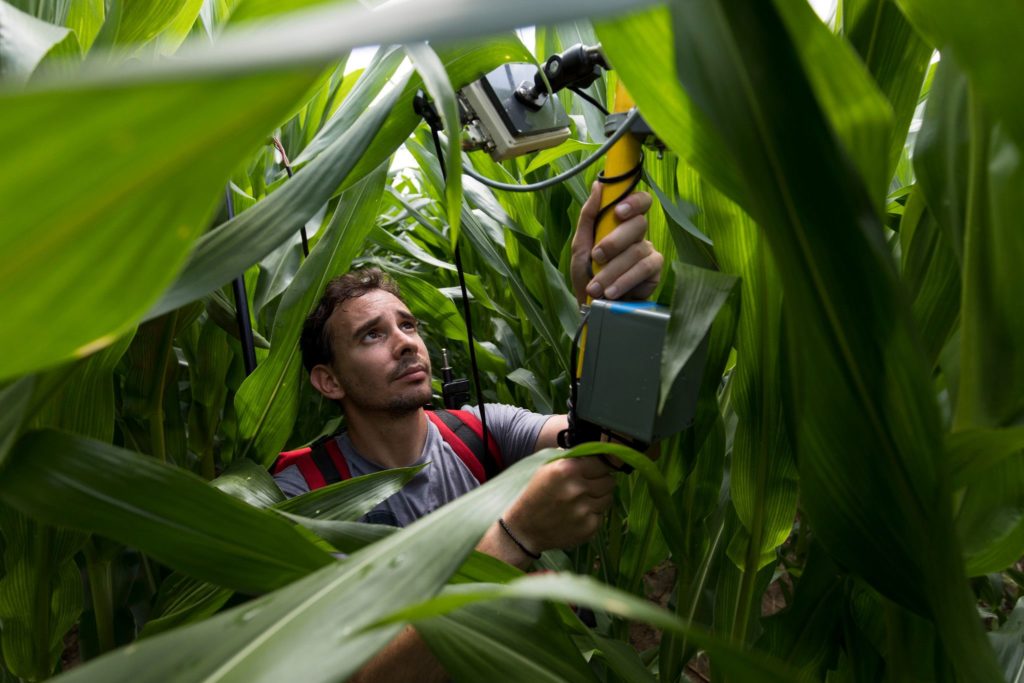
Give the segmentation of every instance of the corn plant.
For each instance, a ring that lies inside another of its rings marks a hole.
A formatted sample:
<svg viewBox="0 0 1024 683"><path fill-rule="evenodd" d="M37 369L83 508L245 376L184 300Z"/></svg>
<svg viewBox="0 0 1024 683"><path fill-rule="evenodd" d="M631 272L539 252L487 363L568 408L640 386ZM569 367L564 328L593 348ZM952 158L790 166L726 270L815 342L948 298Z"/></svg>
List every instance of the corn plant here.
<svg viewBox="0 0 1024 683"><path fill-rule="evenodd" d="M970 8L945 0L846 0L824 22L803 2L731 0L392 3L373 8L353 3L167 0L157 2L0 0L0 206L0 289L6 321L0 331L0 642L5 680L303 680L345 681L410 622L455 680L684 681L1018 681L1022 674L1024 460L1024 229L1024 113L1015 77L1023 68L1024 7L1006 0ZM569 347L580 319L567 277L572 227L598 168L535 194L496 192L460 175L463 164L500 181L528 182L567 170L604 141L603 117L578 95L562 95L573 137L558 147L504 162L459 151L454 92L507 61L535 61L578 42L600 43L614 69L588 88L589 97L606 105L617 81L624 83L665 149L645 155L645 189L655 197L649 237L667 258L656 299L673 312L660 372L668 385L706 336L708 352L693 424L660 444L658 460L610 443L541 452L402 531L355 521L417 473L413 467L350 480L287 501L267 472L277 453L338 429L341 418L303 379L296 340L327 280L357 265L377 265L395 276L423 327L436 368L443 346L465 373L472 342L483 379L482 399L560 413L569 394ZM472 548L545 461L610 452L637 468L621 479L605 526L587 546L544 554L545 573L526 575ZM256 370L247 374L230 282L238 279L254 326ZM446 118L443 160L411 104L422 88ZM465 262L475 335L467 335L452 255L459 244ZM379 44L368 63L349 69L350 50ZM595 611L596 625L586 626L571 606ZM534 25L530 47L511 30ZM653 638L637 638L636 623L653 626Z"/></svg>

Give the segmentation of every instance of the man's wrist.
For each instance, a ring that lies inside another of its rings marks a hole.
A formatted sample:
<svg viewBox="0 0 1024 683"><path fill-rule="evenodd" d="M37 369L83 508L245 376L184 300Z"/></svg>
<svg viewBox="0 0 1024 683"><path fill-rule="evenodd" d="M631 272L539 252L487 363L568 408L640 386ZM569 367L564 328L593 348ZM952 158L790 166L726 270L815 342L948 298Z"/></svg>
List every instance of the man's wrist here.
<svg viewBox="0 0 1024 683"><path fill-rule="evenodd" d="M540 553L533 550L515 533L512 530L504 518L498 518L498 524L504 533L514 544L523 553L532 560L539 560L541 557Z"/></svg>
<svg viewBox="0 0 1024 683"><path fill-rule="evenodd" d="M522 570L528 569L533 564L533 559L525 554L508 536L497 522L494 522L481 540L476 549Z"/></svg>

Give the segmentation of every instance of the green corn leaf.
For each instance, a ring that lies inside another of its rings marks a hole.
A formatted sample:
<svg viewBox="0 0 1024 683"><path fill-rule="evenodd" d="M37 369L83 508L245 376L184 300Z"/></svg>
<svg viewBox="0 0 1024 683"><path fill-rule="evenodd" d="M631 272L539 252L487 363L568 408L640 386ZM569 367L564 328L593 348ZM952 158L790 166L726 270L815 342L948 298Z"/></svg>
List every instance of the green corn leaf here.
<svg viewBox="0 0 1024 683"><path fill-rule="evenodd" d="M387 620L404 621L416 621L447 613L454 609L480 601L507 598L554 600L605 611L633 620L648 622L664 630L687 635L705 649L717 667L737 681L784 682L804 681L808 680L783 664L760 653L746 651L724 639L687 624L671 613L644 600L607 586L591 578L561 573L550 573L525 577L506 584L474 584L450 586L437 597L390 616Z"/></svg>
<svg viewBox="0 0 1024 683"><path fill-rule="evenodd" d="M48 55L65 56L78 55L79 47L75 34L67 28L38 19L5 2L0 1L0 30L4 37L0 44L0 83L24 83L36 68Z"/></svg>
<svg viewBox="0 0 1024 683"><path fill-rule="evenodd" d="M786 293L787 409L799 459L804 506L817 536L833 557L868 579L877 590L933 618L948 656L962 676L996 681L992 655L977 626L949 513L950 492L940 464L939 421L926 366L910 329L909 307L900 292L875 210L859 173L846 158L803 72L798 48L772 4L725 0L716 4L674 4L678 74L694 102L717 127L743 177L752 218L762 227ZM884 571L872 558L887 557Z"/></svg>
<svg viewBox="0 0 1024 683"><path fill-rule="evenodd" d="M552 605L531 601L495 600L466 606L450 614L416 622L416 629L453 680L500 680L504 681L585 683L598 681L560 622Z"/></svg>
<svg viewBox="0 0 1024 683"><path fill-rule="evenodd" d="M677 262L672 265L675 276L675 289L670 321L662 354L661 393L659 404L662 408L678 375L710 331L711 325L737 283L738 278Z"/></svg>
<svg viewBox="0 0 1024 683"><path fill-rule="evenodd" d="M40 408L33 421L33 425L51 427L105 441L113 440L115 425L115 391L114 370L135 335L128 333L109 346L67 368L56 371L69 375L60 388L51 394L47 403Z"/></svg>
<svg viewBox="0 0 1024 683"><path fill-rule="evenodd" d="M445 65L450 81L457 89L479 78L487 72L507 61L528 61L530 55L515 36L498 36L487 41L434 46ZM423 84L418 74L412 74L399 96L390 114L371 143L368 152L359 162L352 174L353 179L361 177L388 158L411 134L420 121L413 108L413 98ZM344 107L337 112L312 142L309 151L304 150L295 163L302 163L312 158L320 145L324 145L348 128L369 102L365 99L365 105L347 114ZM402 52L385 52L372 83L394 72ZM359 90L365 96L367 91Z"/></svg>
<svg viewBox="0 0 1024 683"><path fill-rule="evenodd" d="M22 93L0 95L0 134L10 141L0 179L0 200L8 208L0 235L0 287L11 301L0 338L0 377L9 377L90 353L107 345L129 329L171 280L221 195L224 181L233 166L246 155L309 84L309 74L292 71L225 81L208 75L175 82L96 83L66 90L36 88ZM20 134L31 121L56 121L68 111L77 112L75 125L55 126L41 140ZM46 326L33 323L40 310L48 311ZM45 244L33 226L47 226ZM104 262L102 272L96 271L97 258ZM46 279L32 275L46 271Z"/></svg>
<svg viewBox="0 0 1024 683"><path fill-rule="evenodd" d="M52 674L63 651L64 635L78 621L83 601L81 574L73 558L86 539L85 535L41 524L4 505L0 509L0 531L3 537L3 576L0 580L0 614L3 624L0 640L7 669L24 680L41 680Z"/></svg>
<svg viewBox="0 0 1024 683"><path fill-rule="evenodd" d="M506 281L517 303L521 306L526 318L537 327L545 342L553 348L561 348L563 343L561 327L546 315L527 288L517 270L511 266L501 250L502 244L496 243L488 229L476 214L463 204L461 222L464 235L476 254L500 277ZM435 190L443 187L438 163L426 149L416 142L408 142L407 147L417 160ZM560 355L559 360L565 370L566 360Z"/></svg>
<svg viewBox="0 0 1024 683"><path fill-rule="evenodd" d="M0 498L7 504L46 522L98 533L138 548L174 568L207 581L246 592L261 592L276 588L331 562L331 558L301 537L286 522L213 489L199 479L179 469L109 445L54 431L30 432L19 441L0 485ZM206 523L216 518L216 526Z"/></svg>
<svg viewBox="0 0 1024 683"><path fill-rule="evenodd" d="M1024 163L1021 159L1022 146L1015 144L998 125L987 135L985 115L976 108L971 109L972 143L972 161L968 190L968 210L965 237L960 339L960 379L954 423L955 428L1012 426L1024 420L1024 360L1019 352L1024 346L1024 299L1017 294L1024 289L1024 271L1020 266L1024 257L1024 232L1020 228L1019 218L1024 210Z"/></svg>
<svg viewBox="0 0 1024 683"><path fill-rule="evenodd" d="M264 19L268 17L283 13L293 12L323 4L326 0L235 0L229 19L229 24L233 25L257 19Z"/></svg>
<svg viewBox="0 0 1024 683"><path fill-rule="evenodd" d="M188 415L188 446L199 457L203 476L211 479L215 474L214 459L217 433L220 427L228 393L227 378L232 362L235 357L226 334L209 316L194 335L179 335L183 353L188 361L189 387L192 401Z"/></svg>
<svg viewBox="0 0 1024 683"><path fill-rule="evenodd" d="M79 0L70 4L65 24L74 31L78 38L82 52L87 53L105 21L105 0Z"/></svg>
<svg viewBox="0 0 1024 683"><path fill-rule="evenodd" d="M416 317L426 322L430 331L436 331L440 338L468 343L468 337L464 320L462 316L451 299L423 280L410 276L399 276L399 281L404 301ZM506 370L505 361L474 339L478 362L483 370L503 374Z"/></svg>
<svg viewBox="0 0 1024 683"><path fill-rule="evenodd" d="M29 408L36 384L36 377L29 376L9 383L0 390L0 465L4 462L11 448L22 431L24 420L29 414Z"/></svg>
<svg viewBox="0 0 1024 683"><path fill-rule="evenodd" d="M313 159L330 146L332 142L345 133L368 107L393 76L404 58L402 51L394 47L378 49L349 94L339 107L318 131L310 142L292 162L294 166L300 166Z"/></svg>
<svg viewBox="0 0 1024 683"><path fill-rule="evenodd" d="M749 216L716 189L687 169L680 168L680 193L699 209L698 224L716 245L715 253L722 270L740 277L740 304L736 333L737 365L733 379L733 404L738 420L735 435L731 481L732 501L747 533L745 546L735 545L730 548L733 560L744 570L743 604L737 606L737 615L747 615L755 598L753 584L757 571L773 558L773 552L790 533L795 512L797 490L795 462L783 422L782 403L783 370L781 365L782 283L768 252L768 244ZM735 621L738 631L746 632L742 617Z"/></svg>
<svg viewBox="0 0 1024 683"><path fill-rule="evenodd" d="M430 465L426 463L415 467L393 468L339 482L289 499L275 506L276 510L294 515L317 520L326 520L355 521L371 510L379 503L398 491L425 467Z"/></svg>
<svg viewBox="0 0 1024 683"><path fill-rule="evenodd" d="M950 232L942 229L932 213L925 204L921 186L915 185L907 201L905 211L900 223L900 240L903 270L902 277L912 301L912 314L927 351L927 359L934 366L954 329L960 312L960 267L949 239Z"/></svg>
<svg viewBox="0 0 1024 683"><path fill-rule="evenodd" d="M535 411L544 414L553 414L554 410L546 391L542 387L539 380L535 374L528 369L520 367L507 374L508 380L527 389L533 400Z"/></svg>
<svg viewBox="0 0 1024 683"><path fill-rule="evenodd" d="M134 2L130 0L116 0L110 3L102 30L96 40L97 45L109 44L117 46L140 45L150 41L172 24L186 7L191 11L193 19L197 16L201 5L192 0L155 0L151 2Z"/></svg>
<svg viewBox="0 0 1024 683"><path fill-rule="evenodd" d="M169 630L208 618L217 612L234 595L234 591L175 572L168 576L161 585L151 615L139 635L139 639L144 639Z"/></svg>
<svg viewBox="0 0 1024 683"><path fill-rule="evenodd" d="M262 509L271 507L282 503L287 499L274 482L273 478L265 468L248 459L240 459L235 461L219 476L210 482L211 486L254 507Z"/></svg>
<svg viewBox="0 0 1024 683"><path fill-rule="evenodd" d="M968 81L953 56L949 55L939 63L930 91L921 128L916 139L913 167L928 208L946 235L946 240L955 254L958 265L963 265L963 250L967 204L970 127L967 117L967 97Z"/></svg>
<svg viewBox="0 0 1024 683"><path fill-rule="evenodd" d="M398 468L337 483L285 501L267 470L246 459L234 463L226 472L210 484L257 508L273 508L292 521L309 529L339 550L351 553L386 535L393 530L388 527L335 520L356 519L395 492L422 468ZM144 638L210 617L226 603L235 592L195 578L174 573L163 582L154 609L154 616L147 623L139 637Z"/></svg>
<svg viewBox="0 0 1024 683"><path fill-rule="evenodd" d="M331 544L334 548L343 553L354 553L377 541L396 532L398 528L385 525L364 523L351 521L313 519L283 512L283 514L294 522L309 530L317 536Z"/></svg>
<svg viewBox="0 0 1024 683"><path fill-rule="evenodd" d="M366 632L365 628L394 612L436 593L461 565L482 534L523 489L535 470L558 453L548 449L525 459L486 484L411 525L354 554L280 590L195 625L162 634L82 666L65 675L65 681L146 682L165 681L177 675L186 675L192 680L254 682L293 679L313 683L345 680L396 634L398 626ZM321 637L325 632L336 634L332 638Z"/></svg>
<svg viewBox="0 0 1024 683"><path fill-rule="evenodd" d="M891 105L879 90L869 71L848 44L834 36L815 14L809 3L778 3L778 12L790 35L797 37L793 44L822 111L858 170L871 197L880 199L888 189L895 161L890 159L894 138L899 138L900 150L905 135L893 135L893 111ZM876 210L882 210L882 201L876 201Z"/></svg>
<svg viewBox="0 0 1024 683"><path fill-rule="evenodd" d="M844 592L843 579L838 569L819 546L812 545L808 552L807 561L797 580L794 601L782 612L764 620L765 631L756 643L757 647L801 670L807 671L820 680L837 648L835 633L839 628L843 614Z"/></svg>
<svg viewBox="0 0 1024 683"><path fill-rule="evenodd" d="M921 37L892 0L847 0L841 5L843 33L860 56L881 92L885 95L893 109L894 127L889 141L888 168L890 174L895 168L904 146L906 135L916 107L933 48Z"/></svg>
<svg viewBox="0 0 1024 683"><path fill-rule="evenodd" d="M1021 683L1024 679L1024 651L1019 647L1024 636L1024 599L1018 599L1017 603L1006 622L998 629L989 634L989 638L1004 673L1005 679L1008 683Z"/></svg>
<svg viewBox="0 0 1024 683"><path fill-rule="evenodd" d="M977 481L965 490L957 512L956 523L966 562L966 571L969 576L980 576L1001 571L1014 565L1024 552L1024 487L1024 459L1019 448L1014 457L1006 458L978 476Z"/></svg>
<svg viewBox="0 0 1024 683"><path fill-rule="evenodd" d="M523 172L523 176L528 175L546 166L551 165L553 161L566 155L581 151L585 155L593 153L600 145L597 143L589 143L570 138L564 142L554 147L537 152L527 165Z"/></svg>
<svg viewBox="0 0 1024 683"><path fill-rule="evenodd" d="M1016 82L1016 77L1024 67L1024 53L1017 48L1020 35L1024 34L1024 6L1014 0L995 0L987 3L979 12L968 12L956 0L896 0L900 6L918 29L945 55L952 53L970 76L976 93L1019 146L1024 146L1024 100Z"/></svg>
<svg viewBox="0 0 1024 683"><path fill-rule="evenodd" d="M718 134L702 112L694 106L675 78L676 68L672 39L671 20L667 8L658 8L595 24L595 28L603 49L622 80L629 88L645 119L669 148L696 168L727 195L739 202L742 198L742 190L733 167L722 154ZM635 49L639 45L645 45L643 50Z"/></svg>
<svg viewBox="0 0 1024 683"><path fill-rule="evenodd" d="M353 260L362 249L367 236L375 222L385 177L386 170L382 167L342 195L341 203L325 233L302 266L286 292L276 314L270 354L243 383L235 397L235 406L239 419L239 435L243 441L237 457L248 457L268 467L283 447L292 431L299 408L299 382L306 381L302 376L302 362L298 343L305 317L315 308L328 282L334 277L348 270Z"/></svg>
<svg viewBox="0 0 1024 683"><path fill-rule="evenodd" d="M196 23L205 0L187 0L180 4L180 10L158 36L158 44L160 52L164 54L173 53L188 36Z"/></svg>
<svg viewBox="0 0 1024 683"><path fill-rule="evenodd" d="M446 171L445 188L445 203L451 244L454 251L458 243L462 198L461 147L460 143L462 126L459 115L459 107L452 84L438 55L425 42L405 46L406 52L423 81L425 87L442 120L446 134L444 157Z"/></svg>
<svg viewBox="0 0 1024 683"><path fill-rule="evenodd" d="M312 162L299 171L277 191L198 241L195 249L177 281L147 315L153 317L197 298L222 285L255 261L265 256L308 221L330 197L355 166L394 105L399 89L396 88L359 117L354 126L350 128Z"/></svg>
<svg viewBox="0 0 1024 683"><path fill-rule="evenodd" d="M1024 427L1013 427L1002 429L977 429L951 433L946 438L946 446L950 463L952 481L955 489L977 482L984 473L1007 458L1024 450Z"/></svg>

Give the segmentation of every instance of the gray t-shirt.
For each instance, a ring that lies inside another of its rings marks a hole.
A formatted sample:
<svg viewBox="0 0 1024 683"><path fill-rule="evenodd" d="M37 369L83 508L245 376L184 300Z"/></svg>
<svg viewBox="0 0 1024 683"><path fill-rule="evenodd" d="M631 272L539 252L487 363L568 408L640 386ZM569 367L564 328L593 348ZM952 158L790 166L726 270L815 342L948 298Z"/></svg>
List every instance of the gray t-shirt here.
<svg viewBox="0 0 1024 683"><path fill-rule="evenodd" d="M427 420L427 436L421 455L414 464L430 463L397 493L388 498L364 516L360 521L403 527L477 487L479 483L451 447L445 442L436 426ZM534 452L540 431L549 417L505 404L487 404L486 413L488 432L493 435L499 446L505 468ZM335 438L354 478L386 469L363 457L355 448L345 432ZM293 465L273 476L286 496L291 497L307 492L309 488L298 467ZM465 408L479 417L477 407Z"/></svg>

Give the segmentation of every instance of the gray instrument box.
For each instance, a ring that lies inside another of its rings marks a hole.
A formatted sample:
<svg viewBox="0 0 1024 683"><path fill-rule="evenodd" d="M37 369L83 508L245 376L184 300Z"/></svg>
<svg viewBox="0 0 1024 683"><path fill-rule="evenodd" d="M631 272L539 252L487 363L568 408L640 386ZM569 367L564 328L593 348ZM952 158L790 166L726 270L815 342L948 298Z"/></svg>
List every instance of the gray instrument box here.
<svg viewBox="0 0 1024 683"><path fill-rule="evenodd" d="M695 416L698 392L707 356L708 337L703 338L674 383L663 411L658 412L661 381L661 359L669 321L669 309L650 302L625 303L595 299L591 304L584 352L582 379L579 385L577 414L585 420L649 444L676 433L690 426Z"/></svg>

